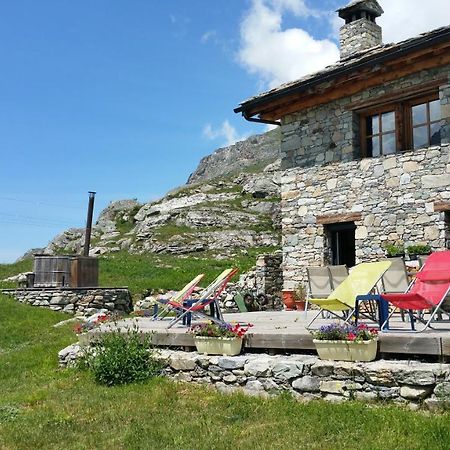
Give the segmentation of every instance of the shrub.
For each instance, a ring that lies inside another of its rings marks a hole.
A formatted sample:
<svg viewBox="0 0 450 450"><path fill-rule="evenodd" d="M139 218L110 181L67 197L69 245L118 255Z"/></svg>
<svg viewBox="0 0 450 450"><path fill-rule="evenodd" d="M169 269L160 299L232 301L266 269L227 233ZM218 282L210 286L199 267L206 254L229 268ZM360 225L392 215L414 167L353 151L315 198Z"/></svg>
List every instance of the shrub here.
<svg viewBox="0 0 450 450"><path fill-rule="evenodd" d="M427 255L431 253L431 247L428 245L421 245L417 244L419 245L412 245L407 247L407 253L411 255Z"/></svg>
<svg viewBox="0 0 450 450"><path fill-rule="evenodd" d="M106 333L86 352L84 357L81 362L80 366L86 368L91 371L97 383L109 386L125 384L135 382L142 382L160 374L163 367L162 363L156 360L153 355L151 348L150 338L141 336L135 329L125 334L115 333Z"/></svg>
<svg viewBox="0 0 450 450"><path fill-rule="evenodd" d="M387 244L384 246L387 256L389 257L404 256L405 250L403 245L401 244Z"/></svg>

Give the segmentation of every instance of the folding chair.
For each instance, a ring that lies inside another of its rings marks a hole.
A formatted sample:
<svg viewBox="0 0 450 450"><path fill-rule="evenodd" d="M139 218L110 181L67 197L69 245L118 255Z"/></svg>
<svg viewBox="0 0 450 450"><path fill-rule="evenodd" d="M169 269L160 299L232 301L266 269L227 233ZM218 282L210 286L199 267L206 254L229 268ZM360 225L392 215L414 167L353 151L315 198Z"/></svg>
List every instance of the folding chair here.
<svg viewBox="0 0 450 450"><path fill-rule="evenodd" d="M377 294L360 295L356 298L355 319L355 324L359 322L360 302L368 302L369 307L374 303L376 303L378 308L378 321L380 328L389 316L389 309L388 304L381 296L380 293L402 293L406 292L410 285L404 260L401 256L397 258L390 258L391 265L381 278L381 292ZM375 318L376 311L371 309L371 316ZM388 329L388 322L385 328Z"/></svg>
<svg viewBox="0 0 450 450"><path fill-rule="evenodd" d="M317 305L321 309L311 321L306 328L310 329L313 323L323 311L327 311L336 317L347 322L352 316L356 306L356 296L370 293L379 280L390 266L391 262L387 261L386 262L366 263L359 264L353 268L347 278L325 299L309 299L310 303Z"/></svg>
<svg viewBox="0 0 450 450"><path fill-rule="evenodd" d="M163 307L159 312L157 311L153 318L155 320L159 320L167 316L167 314L171 311L179 309L182 305L183 301L190 296L204 276L204 274L200 274L190 282L183 287L180 291L168 300L164 299L158 299L158 301Z"/></svg>
<svg viewBox="0 0 450 450"><path fill-rule="evenodd" d="M406 310L410 316L411 330L408 332L422 332L429 328L433 328L431 324L436 315L446 311L442 308L445 303L447 297L450 293L450 251L434 252L428 258L426 263L416 275L415 279L407 293L401 294L382 294L382 298L392 304L395 308L382 326L382 330L386 329L386 325L394 313L396 309ZM424 312L431 309L430 319L427 321L417 312ZM416 321L421 323L425 326L421 330L416 330L415 325ZM403 329L395 329L389 328L389 331L406 331Z"/></svg>
<svg viewBox="0 0 450 450"><path fill-rule="evenodd" d="M333 266L328 266L330 273L333 289L336 289L347 277L349 273L346 265L337 265Z"/></svg>
<svg viewBox="0 0 450 450"><path fill-rule="evenodd" d="M230 280L238 271L238 269L226 269L208 286L202 294L201 298L188 301L184 301L182 306L178 308L180 314L170 322L167 328L170 328L184 318L189 318L188 323L190 321L191 316L208 319L217 323L224 323L219 304L217 300L220 295L223 291ZM216 316L212 315L206 315L203 311L206 306L209 306L213 309Z"/></svg>

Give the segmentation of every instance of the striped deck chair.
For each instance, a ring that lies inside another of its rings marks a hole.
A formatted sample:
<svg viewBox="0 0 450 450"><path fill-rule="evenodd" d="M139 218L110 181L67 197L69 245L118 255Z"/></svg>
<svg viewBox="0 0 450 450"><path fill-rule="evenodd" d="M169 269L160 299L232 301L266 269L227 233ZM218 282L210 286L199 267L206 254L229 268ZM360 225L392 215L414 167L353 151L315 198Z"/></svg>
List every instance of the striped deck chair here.
<svg viewBox="0 0 450 450"><path fill-rule="evenodd" d="M416 278L407 293L401 294L381 294L382 298L392 304L395 308L381 328L385 330L385 325L396 309L406 310L410 316L411 332L422 332L429 328L433 328L431 324L436 315L441 312L446 312L443 307L450 292L450 251L434 252L428 258L425 264L420 271L416 274ZM426 321L419 313L431 310L430 318ZM420 322L424 325L422 329L417 330L415 326L416 322ZM394 330L390 327L388 331L406 331L403 329Z"/></svg>
<svg viewBox="0 0 450 450"><path fill-rule="evenodd" d="M167 328L170 328L188 315L199 318L204 318L219 323L224 323L220 308L218 301L218 298L223 291L230 280L238 271L238 269L226 269L208 286L202 294L201 298L192 300L189 304L184 304L181 308L182 312L170 322ZM215 312L216 316L204 314L204 308L209 305Z"/></svg>
<svg viewBox="0 0 450 450"><path fill-rule="evenodd" d="M158 299L158 302L164 306L161 309L153 318L155 320L159 320L167 316L168 313L172 311L178 311L182 309L183 301L189 297L197 286L199 282L204 278L204 274L200 274L187 284L178 292L174 296L169 299Z"/></svg>
<svg viewBox="0 0 450 450"><path fill-rule="evenodd" d="M381 278L391 265L389 261L384 262L368 263L363 263L356 266L352 269L348 277L325 299L309 299L309 302L316 305L320 308L317 314L310 322L306 328L311 330L311 326L323 311L327 311L339 319L348 321L352 316L356 306L356 297L359 295L369 294Z"/></svg>

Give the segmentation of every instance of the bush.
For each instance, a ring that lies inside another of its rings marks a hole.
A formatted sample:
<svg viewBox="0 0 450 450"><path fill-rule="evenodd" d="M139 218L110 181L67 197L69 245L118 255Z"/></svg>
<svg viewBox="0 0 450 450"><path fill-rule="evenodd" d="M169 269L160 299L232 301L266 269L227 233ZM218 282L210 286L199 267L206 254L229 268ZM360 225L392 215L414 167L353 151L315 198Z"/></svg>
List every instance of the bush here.
<svg viewBox="0 0 450 450"><path fill-rule="evenodd" d="M142 337L137 331L133 330L126 334L110 333L104 334L98 342L87 351L81 363L81 367L84 367L91 371L97 383L109 386L125 384L135 382L142 382L160 374L163 367L162 363L156 360L153 356L151 348L150 339Z"/></svg>

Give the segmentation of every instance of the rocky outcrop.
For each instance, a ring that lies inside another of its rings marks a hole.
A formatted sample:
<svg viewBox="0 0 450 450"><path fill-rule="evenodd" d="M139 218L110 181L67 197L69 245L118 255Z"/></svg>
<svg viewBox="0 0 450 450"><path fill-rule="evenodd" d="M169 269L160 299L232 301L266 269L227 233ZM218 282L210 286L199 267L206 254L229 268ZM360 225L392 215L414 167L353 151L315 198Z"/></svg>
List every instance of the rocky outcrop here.
<svg viewBox="0 0 450 450"><path fill-rule="evenodd" d="M186 254L203 251L209 251L229 256L237 250L253 247L279 247L281 222L280 207L280 135L277 129L265 134L251 137L247 140L219 150L202 160L186 185L176 188L157 201L141 204L134 199L111 202L101 213L92 230L90 255L101 255L121 251L139 254L148 252L161 253ZM47 254L80 253L84 245L85 233L84 228L72 228L55 237L42 252Z"/></svg>
<svg viewBox="0 0 450 450"><path fill-rule="evenodd" d="M202 182L226 175L240 172L244 169L253 167L266 165L280 158L280 147L281 137L279 129L274 130L260 135L256 135L230 146L216 150L214 153L203 158L195 171L190 176L188 180L188 184Z"/></svg>
<svg viewBox="0 0 450 450"><path fill-rule="evenodd" d="M122 250L134 253L159 253L186 254L204 251L211 251L225 255L233 254L238 249L245 249L251 247L278 247L280 242L280 205L279 201L280 177L277 164L271 164L265 171L258 173L242 173L234 177L212 180L207 183L184 186L169 193L161 199L151 203L141 204L134 200L124 200L111 203L101 214L93 229L91 255L101 255ZM80 252L84 242L84 229L70 229L55 238L45 249L45 253Z"/></svg>

